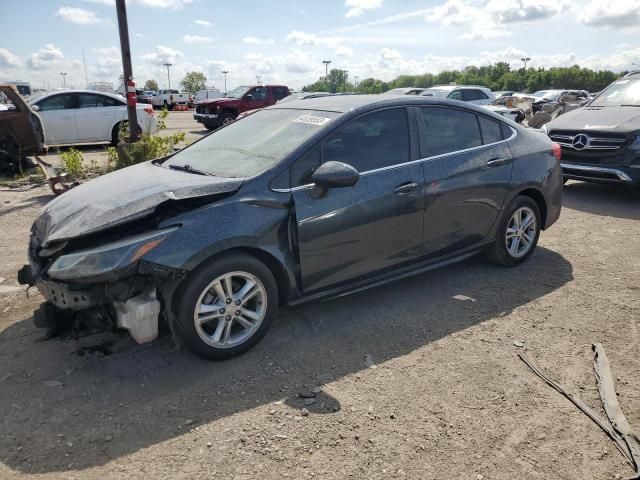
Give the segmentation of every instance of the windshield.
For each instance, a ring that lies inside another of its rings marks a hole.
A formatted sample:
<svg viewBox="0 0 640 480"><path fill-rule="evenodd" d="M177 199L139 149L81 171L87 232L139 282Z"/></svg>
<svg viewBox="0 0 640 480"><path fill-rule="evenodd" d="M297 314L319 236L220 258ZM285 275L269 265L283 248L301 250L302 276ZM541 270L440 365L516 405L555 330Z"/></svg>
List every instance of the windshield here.
<svg viewBox="0 0 640 480"><path fill-rule="evenodd" d="M186 166L215 176L241 178L254 176L274 166L301 144L322 129L341 114L333 112L291 109L268 109L256 112L217 131L179 152L162 165L167 166Z"/></svg>
<svg viewBox="0 0 640 480"><path fill-rule="evenodd" d="M421 96L428 96L438 98L446 98L450 90L446 89L442 89L431 88L424 90L421 94Z"/></svg>
<svg viewBox="0 0 640 480"><path fill-rule="evenodd" d="M640 78L636 78L634 79L622 79L615 82L598 96L589 106L640 106Z"/></svg>
<svg viewBox="0 0 640 480"><path fill-rule="evenodd" d="M241 98L249 89L249 87L245 86L240 86L228 92L225 96L225 97L230 98Z"/></svg>
<svg viewBox="0 0 640 480"><path fill-rule="evenodd" d="M29 86L23 85L17 85L16 87L19 93L23 96L27 96L31 95L31 89Z"/></svg>

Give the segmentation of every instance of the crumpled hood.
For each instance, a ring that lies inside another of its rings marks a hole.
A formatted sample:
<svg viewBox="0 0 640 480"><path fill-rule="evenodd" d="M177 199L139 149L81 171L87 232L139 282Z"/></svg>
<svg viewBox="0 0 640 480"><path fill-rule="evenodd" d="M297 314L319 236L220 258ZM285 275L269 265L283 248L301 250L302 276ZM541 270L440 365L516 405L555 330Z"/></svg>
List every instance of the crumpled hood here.
<svg viewBox="0 0 640 480"><path fill-rule="evenodd" d="M590 107L586 106L566 113L551 121L548 125L547 129L578 130L614 131L621 133L626 133L640 130L640 107Z"/></svg>
<svg viewBox="0 0 640 480"><path fill-rule="evenodd" d="M199 175L173 170L146 162L96 178L73 189L56 198L44 207L34 224L35 231L43 247L55 241L68 240L106 229L147 216L161 203L168 200L179 200L235 191L239 189L244 180Z"/></svg>
<svg viewBox="0 0 640 480"><path fill-rule="evenodd" d="M213 106L218 105L223 106L229 104L234 104L238 103L241 99L232 98L220 97L222 98L213 99L209 99L201 101L199 104L205 104L203 105Z"/></svg>

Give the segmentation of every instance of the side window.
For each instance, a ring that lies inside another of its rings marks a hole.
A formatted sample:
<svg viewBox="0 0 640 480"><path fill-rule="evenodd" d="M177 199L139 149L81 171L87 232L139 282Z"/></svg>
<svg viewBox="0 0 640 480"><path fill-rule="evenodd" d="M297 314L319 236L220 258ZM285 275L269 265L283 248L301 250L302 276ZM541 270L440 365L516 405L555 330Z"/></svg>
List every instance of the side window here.
<svg viewBox="0 0 640 480"><path fill-rule="evenodd" d="M451 108L436 107L420 108L426 129L427 157L454 152L482 145L482 139L476 115L466 111Z"/></svg>
<svg viewBox="0 0 640 480"><path fill-rule="evenodd" d="M348 122L326 138L322 143L322 162L337 161L351 165L359 171L363 172L406 162L410 159L409 134L407 116L405 108L393 108L363 115Z"/></svg>
<svg viewBox="0 0 640 480"><path fill-rule="evenodd" d="M267 100L267 89L264 87L257 87L253 89L252 89L250 93L252 95L253 99L253 100L257 100L262 101Z"/></svg>
<svg viewBox="0 0 640 480"><path fill-rule="evenodd" d="M50 111L70 109L74 108L73 96L66 94L62 94L60 95L55 95L42 100L37 104L41 112L42 111Z"/></svg>
<svg viewBox="0 0 640 480"><path fill-rule="evenodd" d="M273 96L274 96L276 100L280 100L285 97L288 96L288 92L286 88L282 87L274 87L273 90Z"/></svg>
<svg viewBox="0 0 640 480"><path fill-rule="evenodd" d="M480 115L478 117L484 145L485 144L489 144L501 141L503 139L502 134L500 123L496 121Z"/></svg>
<svg viewBox="0 0 640 480"><path fill-rule="evenodd" d="M464 89L463 92L462 96L464 101L471 101L488 99L488 97L485 93L480 90L476 89Z"/></svg>
<svg viewBox="0 0 640 480"><path fill-rule="evenodd" d="M462 100L462 94L460 90L455 90L449 94L447 98L457 100Z"/></svg>
<svg viewBox="0 0 640 480"><path fill-rule="evenodd" d="M100 100L101 106L99 103L99 106L110 107L114 107L123 106L126 104L125 103L116 99L110 97L104 96L100 96Z"/></svg>

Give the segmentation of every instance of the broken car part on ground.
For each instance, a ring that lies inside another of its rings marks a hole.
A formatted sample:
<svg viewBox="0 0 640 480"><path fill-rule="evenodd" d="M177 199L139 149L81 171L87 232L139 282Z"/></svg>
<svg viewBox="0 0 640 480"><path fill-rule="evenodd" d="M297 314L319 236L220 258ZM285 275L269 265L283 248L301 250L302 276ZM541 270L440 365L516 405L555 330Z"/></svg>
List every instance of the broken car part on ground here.
<svg viewBox="0 0 640 480"><path fill-rule="evenodd" d="M558 147L539 131L529 130L476 106L421 97L335 96L293 102L259 111L206 137L170 157L133 166L87 182L48 204L34 223L29 248L30 264L21 270L19 282L37 286L47 300L34 315L36 325L50 329L110 327L128 329L139 343L155 339L161 319L194 352L206 358L223 359L246 351L264 335L280 304L290 306L354 292L486 252L499 264L512 267L525 261L534 251L541 230L550 227L560 216L562 187Z"/></svg>

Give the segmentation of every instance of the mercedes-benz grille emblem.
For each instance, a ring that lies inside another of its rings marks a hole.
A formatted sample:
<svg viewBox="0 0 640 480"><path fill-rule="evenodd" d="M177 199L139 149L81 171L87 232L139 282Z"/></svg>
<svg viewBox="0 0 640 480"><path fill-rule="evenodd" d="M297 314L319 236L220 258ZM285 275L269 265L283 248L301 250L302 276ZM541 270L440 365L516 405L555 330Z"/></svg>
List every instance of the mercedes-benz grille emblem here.
<svg viewBox="0 0 640 480"><path fill-rule="evenodd" d="M589 139L585 134L579 134L574 137L574 138L572 142L573 147L577 150L580 150L584 148L588 145Z"/></svg>

